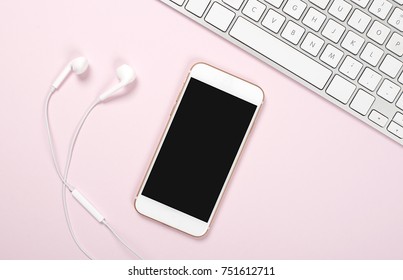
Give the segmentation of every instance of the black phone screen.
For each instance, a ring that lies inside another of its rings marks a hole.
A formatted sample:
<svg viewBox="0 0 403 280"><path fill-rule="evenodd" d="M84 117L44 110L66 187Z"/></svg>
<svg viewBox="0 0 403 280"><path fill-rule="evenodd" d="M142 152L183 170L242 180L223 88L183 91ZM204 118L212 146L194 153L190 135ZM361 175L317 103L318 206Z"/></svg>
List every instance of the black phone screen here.
<svg viewBox="0 0 403 280"><path fill-rule="evenodd" d="M257 106L193 78L191 78L186 89L149 176L145 184L142 195L178 210L203 221L208 222L217 200L256 110Z"/></svg>

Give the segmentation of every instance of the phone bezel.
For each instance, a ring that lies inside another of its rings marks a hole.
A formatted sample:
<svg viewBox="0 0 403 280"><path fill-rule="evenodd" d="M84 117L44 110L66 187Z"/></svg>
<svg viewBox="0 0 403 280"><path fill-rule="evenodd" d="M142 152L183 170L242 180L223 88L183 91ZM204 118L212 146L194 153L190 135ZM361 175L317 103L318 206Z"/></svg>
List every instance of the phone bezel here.
<svg viewBox="0 0 403 280"><path fill-rule="evenodd" d="M191 69L188 75L181 91L177 99L165 129L142 183L135 200L135 208L139 213L196 237L203 236L207 232L214 217L219 204L224 193L251 129L264 99L264 94L261 88L244 80L225 72L205 63L197 63ZM208 223L145 196L141 194L144 188L166 136L168 132L177 110L191 78L194 78L219 89L223 91L258 106L252 118L236 156L211 214Z"/></svg>

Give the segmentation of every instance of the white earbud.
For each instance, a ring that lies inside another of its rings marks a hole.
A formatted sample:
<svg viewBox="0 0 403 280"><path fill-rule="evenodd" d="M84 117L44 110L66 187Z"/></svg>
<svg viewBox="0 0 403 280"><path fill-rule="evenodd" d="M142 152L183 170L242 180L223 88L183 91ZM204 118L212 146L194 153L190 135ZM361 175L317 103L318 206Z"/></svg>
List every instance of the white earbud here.
<svg viewBox="0 0 403 280"><path fill-rule="evenodd" d="M70 73L71 72L73 72L79 75L83 73L87 70L88 66L88 61L86 58L82 57L78 57L68 63L68 64L59 75L55 80L52 85L53 88L56 89L60 86Z"/></svg>
<svg viewBox="0 0 403 280"><path fill-rule="evenodd" d="M124 64L117 68L116 73L119 80L119 83L100 95L99 98L100 101L105 101L110 98L118 91L133 82L136 78L136 74L134 70L128 65Z"/></svg>

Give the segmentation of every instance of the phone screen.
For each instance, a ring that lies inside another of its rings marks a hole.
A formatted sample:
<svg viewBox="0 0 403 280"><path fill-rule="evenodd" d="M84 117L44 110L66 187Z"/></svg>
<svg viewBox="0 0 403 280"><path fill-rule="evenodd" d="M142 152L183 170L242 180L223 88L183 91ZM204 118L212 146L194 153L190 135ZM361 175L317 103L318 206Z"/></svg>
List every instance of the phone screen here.
<svg viewBox="0 0 403 280"><path fill-rule="evenodd" d="M212 212L256 110L257 106L193 78L191 78L186 89L146 183L142 193L145 196L203 221L208 222Z"/></svg>

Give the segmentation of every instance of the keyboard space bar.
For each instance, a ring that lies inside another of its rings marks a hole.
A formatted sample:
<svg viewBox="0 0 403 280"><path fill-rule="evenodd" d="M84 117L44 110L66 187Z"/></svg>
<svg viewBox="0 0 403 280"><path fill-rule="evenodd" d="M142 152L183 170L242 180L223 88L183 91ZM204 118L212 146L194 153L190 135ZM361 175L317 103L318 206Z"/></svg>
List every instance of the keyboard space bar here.
<svg viewBox="0 0 403 280"><path fill-rule="evenodd" d="M323 89L326 83L329 79L332 73L330 70L315 61L304 54L291 47L265 31L241 17L239 17L231 30L229 34L242 43L248 46L277 64L287 69L302 79L320 89Z"/></svg>

